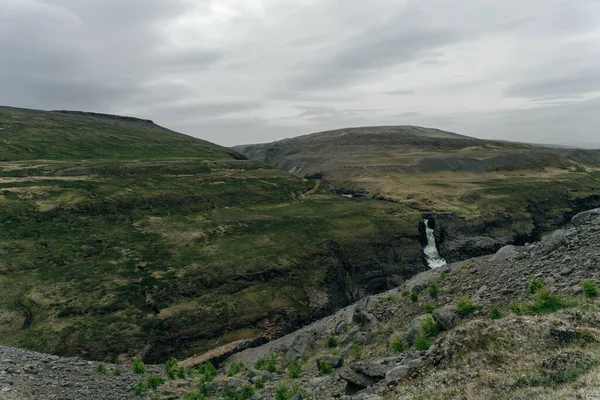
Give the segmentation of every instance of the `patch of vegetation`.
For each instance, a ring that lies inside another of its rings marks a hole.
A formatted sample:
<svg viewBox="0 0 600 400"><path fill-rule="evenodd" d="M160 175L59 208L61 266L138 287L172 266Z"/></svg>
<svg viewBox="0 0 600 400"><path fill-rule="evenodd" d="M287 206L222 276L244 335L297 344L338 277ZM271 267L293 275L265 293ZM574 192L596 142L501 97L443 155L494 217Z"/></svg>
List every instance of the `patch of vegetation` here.
<svg viewBox="0 0 600 400"><path fill-rule="evenodd" d="M497 305L492 305L492 306L488 315L488 317L490 320L494 320L499 319L502 317L502 314L500 310Z"/></svg>
<svg viewBox="0 0 600 400"><path fill-rule="evenodd" d="M390 347L393 353L401 353L405 351L409 346L407 342L404 340L398 337L393 337L390 344Z"/></svg>
<svg viewBox="0 0 600 400"><path fill-rule="evenodd" d="M254 382L255 388L260 389L264 388L264 382L260 379L258 379Z"/></svg>
<svg viewBox="0 0 600 400"><path fill-rule="evenodd" d="M122 375L121 374L121 369L118 367L116 367L113 371L113 375L118 376Z"/></svg>
<svg viewBox="0 0 600 400"><path fill-rule="evenodd" d="M590 279L585 279L587 280L582 281L581 287L582 285L583 292L586 298L590 299L594 298L598 296L599 290L598 284Z"/></svg>
<svg viewBox="0 0 600 400"><path fill-rule="evenodd" d="M556 312L556 311L569 305L571 305L558 294L553 294L543 286L537 290L533 296L534 300L533 302L526 302L519 304L515 302L511 303L510 308L512 312L518 315L533 314L544 314Z"/></svg>
<svg viewBox="0 0 600 400"><path fill-rule="evenodd" d="M295 385L290 389L284 384L278 385L275 391L275 400L288 400L297 394L301 394L302 392L299 386Z"/></svg>
<svg viewBox="0 0 600 400"><path fill-rule="evenodd" d="M331 373L333 370L333 368L331 364L328 360L324 359L321 359L319 362L319 372L324 375L327 374Z"/></svg>
<svg viewBox="0 0 600 400"><path fill-rule="evenodd" d="M424 351L428 350L432 343L431 342L426 336L420 333L415 336L413 344L415 349L418 351Z"/></svg>
<svg viewBox="0 0 600 400"><path fill-rule="evenodd" d="M101 363L94 365L94 372L99 374L106 375L108 371L106 366L102 363Z"/></svg>
<svg viewBox="0 0 600 400"><path fill-rule="evenodd" d="M144 374L146 370L145 366L142 360L140 359L135 359L132 364L132 372L135 374Z"/></svg>
<svg viewBox="0 0 600 400"><path fill-rule="evenodd" d="M428 285L428 292L431 298L437 298L440 288L440 286L438 282L434 281L430 281Z"/></svg>
<svg viewBox="0 0 600 400"><path fill-rule="evenodd" d="M469 297L461 297L455 300L455 304L457 308L457 313L461 316L463 317L468 315L474 312L479 307L473 303Z"/></svg>
<svg viewBox="0 0 600 400"><path fill-rule="evenodd" d="M138 395L142 395L147 391L147 387L145 382L143 379L139 379L136 384L135 383L132 390L134 394Z"/></svg>
<svg viewBox="0 0 600 400"><path fill-rule="evenodd" d="M271 353L269 357L265 359L266 358L259 358L256 362L254 367L258 370L264 370L273 373L277 371L277 356L275 353Z"/></svg>
<svg viewBox="0 0 600 400"><path fill-rule="evenodd" d="M544 287L544 284L542 280L538 278L532 278L528 286L530 294L534 294Z"/></svg>
<svg viewBox="0 0 600 400"><path fill-rule="evenodd" d="M419 293L413 290L414 291L411 291L410 298L412 302L417 302L419 298Z"/></svg>
<svg viewBox="0 0 600 400"><path fill-rule="evenodd" d="M288 373L288 377L291 379L295 379L300 378L302 372L302 368L299 359L294 359L287 367Z"/></svg>
<svg viewBox="0 0 600 400"><path fill-rule="evenodd" d="M328 336L325 341L325 348L334 348L338 346L339 344L338 340L336 336L332 334L328 335Z"/></svg>
<svg viewBox="0 0 600 400"><path fill-rule="evenodd" d="M359 360L362 356L362 348L359 344L355 343L354 343L350 351L350 356L355 360Z"/></svg>
<svg viewBox="0 0 600 400"><path fill-rule="evenodd" d="M403 289L401 293L401 294L403 297L407 297L410 296L410 291L407 289Z"/></svg>
<svg viewBox="0 0 600 400"><path fill-rule="evenodd" d="M164 379L158 376L154 375L149 375L146 380L146 386L149 390L153 390L155 391L160 385L164 384Z"/></svg>
<svg viewBox="0 0 600 400"><path fill-rule="evenodd" d="M435 309L436 308L435 304L431 303L425 303L424 308L424 312L428 314L432 313Z"/></svg>
<svg viewBox="0 0 600 400"><path fill-rule="evenodd" d="M230 366L229 370L226 375L230 377L236 375L246 369L245 365L241 362L239 363L233 362Z"/></svg>
<svg viewBox="0 0 600 400"><path fill-rule="evenodd" d="M556 387L567 383L574 382L590 370L598 365L597 361L593 359L588 355L579 352L575 353L565 353L553 356L543 362L539 369L525 377L518 378L514 385L517 387L534 386Z"/></svg>
<svg viewBox="0 0 600 400"><path fill-rule="evenodd" d="M420 327L424 337L428 338L436 336L439 332L439 327L437 323L435 322L431 316L427 316L425 320L422 321Z"/></svg>
<svg viewBox="0 0 600 400"><path fill-rule="evenodd" d="M205 395L200 393L195 392L193 393L189 393L184 395L183 398L185 400L206 400L206 399Z"/></svg>

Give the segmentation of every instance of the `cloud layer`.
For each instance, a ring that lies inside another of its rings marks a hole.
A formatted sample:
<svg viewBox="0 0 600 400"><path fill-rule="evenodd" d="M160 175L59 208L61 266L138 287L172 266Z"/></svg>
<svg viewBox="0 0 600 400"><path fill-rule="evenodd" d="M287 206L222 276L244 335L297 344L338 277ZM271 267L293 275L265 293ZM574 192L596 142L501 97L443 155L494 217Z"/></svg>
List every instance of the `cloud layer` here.
<svg viewBox="0 0 600 400"><path fill-rule="evenodd" d="M479 137L600 147L598 108L600 104L600 3L596 0L459 0L371 0L59 0L4 0L0 6L0 104L45 109L72 109L132 115L153 120L172 129L226 145L269 141L325 129L364 125L412 124L441 128Z"/></svg>

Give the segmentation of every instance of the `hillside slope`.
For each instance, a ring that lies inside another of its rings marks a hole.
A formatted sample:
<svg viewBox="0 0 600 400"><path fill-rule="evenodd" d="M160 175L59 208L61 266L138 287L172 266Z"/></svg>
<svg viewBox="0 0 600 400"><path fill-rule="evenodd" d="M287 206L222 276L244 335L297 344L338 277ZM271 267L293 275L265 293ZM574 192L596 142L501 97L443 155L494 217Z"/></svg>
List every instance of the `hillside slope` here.
<svg viewBox="0 0 600 400"><path fill-rule="evenodd" d="M0 161L44 159L49 160L135 159L176 158L192 157L210 160L218 159L243 158L237 153L209 142L168 130L155 124L151 121L128 117L83 112L30 110L0 106Z"/></svg>
<svg viewBox="0 0 600 400"><path fill-rule="evenodd" d="M600 150L565 149L542 147L529 144L478 139L433 129L410 126L352 128L312 134L265 144L237 146L233 148L252 159L272 163L283 170L302 176L320 177L341 193L384 199L402 204L425 213L438 214L453 214L446 218L446 230L438 234L443 255L452 261L488 253L507 243L522 243L538 239L541 233L555 228L579 211L600 205Z"/></svg>
<svg viewBox="0 0 600 400"><path fill-rule="evenodd" d="M137 356L159 363L173 356L189 356L238 339L273 338L330 313L367 294L389 289L425 268L418 229L421 214L401 205L380 201L357 201L337 195L311 181L300 179L261 162L232 159L239 156L232 151L137 120L120 117L3 109L0 139L11 142L0 148L4 160L0 167L0 343L51 353L100 360L126 360Z"/></svg>

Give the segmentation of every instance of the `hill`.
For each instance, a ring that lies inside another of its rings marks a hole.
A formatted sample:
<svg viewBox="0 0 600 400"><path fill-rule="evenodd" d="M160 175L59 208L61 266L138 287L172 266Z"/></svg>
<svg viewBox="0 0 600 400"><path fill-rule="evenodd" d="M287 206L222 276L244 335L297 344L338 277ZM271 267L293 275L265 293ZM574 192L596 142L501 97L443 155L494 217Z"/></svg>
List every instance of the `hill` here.
<svg viewBox="0 0 600 400"><path fill-rule="evenodd" d="M443 255L453 261L492 252L504 244L515 242L522 244L539 238L541 233L557 227L578 211L600 205L600 150L551 148L522 143L484 140L428 128L409 126L352 128L317 133L265 144L237 146L233 148L251 159L267 162L298 176L319 177L340 193L392 201L425 213L446 215L447 227L438 237Z"/></svg>
<svg viewBox="0 0 600 400"><path fill-rule="evenodd" d="M418 228L422 215L407 207L383 201L354 201L331 192L314 181L298 178L261 162L245 160L236 152L132 118L85 113L53 112L2 108L0 138L0 244L0 343L54 354L98 360L125 360L140 356L146 361L162 362L171 357L186 357L238 339L262 340L277 337L336 310L365 295L394 287L425 267Z"/></svg>
<svg viewBox="0 0 600 400"><path fill-rule="evenodd" d="M9 107L0 107L0 161L27 160L43 159L48 160L134 159L177 158L193 157L209 160L228 158L243 158L239 154L221 146L172 131L156 125L151 121L134 118L85 112L63 111L46 111L22 109Z"/></svg>

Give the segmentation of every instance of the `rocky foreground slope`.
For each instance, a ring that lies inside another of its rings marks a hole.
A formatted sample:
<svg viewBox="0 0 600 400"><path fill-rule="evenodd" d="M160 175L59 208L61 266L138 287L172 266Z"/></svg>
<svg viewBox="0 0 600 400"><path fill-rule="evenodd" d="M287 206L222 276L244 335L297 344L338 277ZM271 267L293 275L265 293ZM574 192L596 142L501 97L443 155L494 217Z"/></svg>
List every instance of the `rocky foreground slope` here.
<svg viewBox="0 0 600 400"><path fill-rule="evenodd" d="M600 208L576 215L569 227L556 231L537 243L503 248L494 255L481 257L419 274L396 289L363 300L296 332L262 346L235 353L213 371L206 362L198 368L191 368L209 357L192 359L170 367L167 374L162 366L151 366L141 375L132 374L130 365L101 365L76 359L58 358L0 346L0 399L156 399L365 399L495 399L600 398L600 303L596 300L600 269ZM215 351L212 360L219 360ZM121 375L113 374L118 367Z"/></svg>

